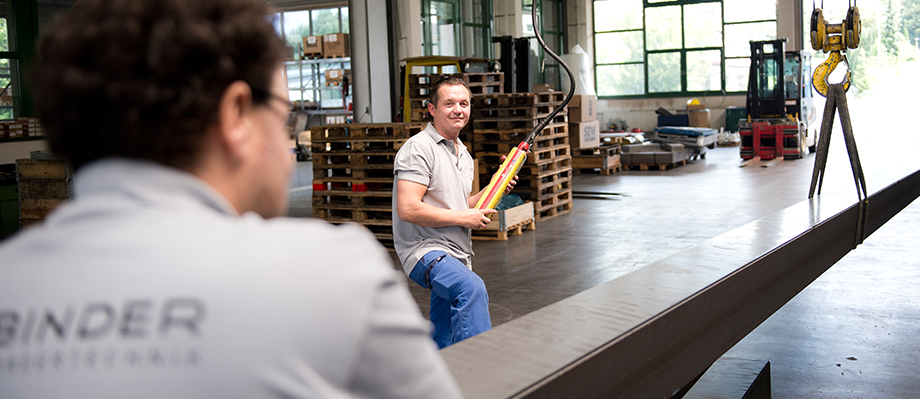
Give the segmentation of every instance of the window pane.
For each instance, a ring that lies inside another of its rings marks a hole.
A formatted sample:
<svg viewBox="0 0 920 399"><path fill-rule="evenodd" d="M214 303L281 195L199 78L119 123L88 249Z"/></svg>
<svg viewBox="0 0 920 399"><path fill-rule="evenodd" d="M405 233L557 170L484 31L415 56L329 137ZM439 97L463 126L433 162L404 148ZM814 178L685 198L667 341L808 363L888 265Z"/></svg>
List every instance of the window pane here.
<svg viewBox="0 0 920 399"><path fill-rule="evenodd" d="M721 91L721 52L717 50L710 50L706 51L693 51L687 52L687 91Z"/></svg>
<svg viewBox="0 0 920 399"><path fill-rule="evenodd" d="M750 41L775 39L776 35L776 22L762 22L760 23L736 24L725 26L725 45L726 57L750 57Z"/></svg>
<svg viewBox="0 0 920 399"><path fill-rule="evenodd" d="M343 7L339 10L341 10L342 28L342 32L345 33L350 33L350 28L349 11L348 7Z"/></svg>
<svg viewBox="0 0 920 399"><path fill-rule="evenodd" d="M666 7L646 8L646 42L648 50L678 49L682 46L681 29L681 10L680 6L670 6Z"/></svg>
<svg viewBox="0 0 920 399"><path fill-rule="evenodd" d="M668 53L657 53L648 55L649 93L672 92L677 92L681 90L681 68L680 64L681 56L679 52L672 52Z"/></svg>
<svg viewBox="0 0 920 399"><path fill-rule="evenodd" d="M487 28L468 26L462 27L463 35L463 43L464 51L462 55L466 57L486 58L484 43Z"/></svg>
<svg viewBox="0 0 920 399"><path fill-rule="evenodd" d="M14 110L14 99L19 102L18 73L18 60L5 59L0 59L0 120L16 119L18 116Z"/></svg>
<svg viewBox="0 0 920 399"><path fill-rule="evenodd" d="M336 33L340 33L339 18L339 9L321 9L319 10L313 10L312 13L313 35L320 35Z"/></svg>
<svg viewBox="0 0 920 399"><path fill-rule="evenodd" d="M531 37L535 36L533 26L532 13L529 8L525 8L522 13L523 33L523 37Z"/></svg>
<svg viewBox="0 0 920 399"><path fill-rule="evenodd" d="M455 12L454 7L451 3L438 2L432 1L429 16L429 32L431 40L431 55L456 56L455 39L454 31L455 22L454 18Z"/></svg>
<svg viewBox="0 0 920 399"><path fill-rule="evenodd" d="M463 22L467 23L484 24L483 15L485 5L483 4L483 0L470 0L461 2L462 14L462 18Z"/></svg>
<svg viewBox="0 0 920 399"><path fill-rule="evenodd" d="M553 31L560 32L562 29L559 22L560 14L558 11L559 3L552 1L543 1L543 7L542 16L539 22L541 24L543 31Z"/></svg>
<svg viewBox="0 0 920 399"><path fill-rule="evenodd" d="M0 18L0 51L11 51L10 48L7 20L4 16L4 18Z"/></svg>
<svg viewBox="0 0 920 399"><path fill-rule="evenodd" d="M597 90L599 96L639 95L644 94L644 77L643 64L628 64L626 65L611 65L597 66L596 70L597 78Z"/></svg>
<svg viewBox="0 0 920 399"><path fill-rule="evenodd" d="M643 36L641 31L633 31L631 32L609 33L600 33L595 35L596 45L596 62L600 64L607 63L643 62L643 47L642 38Z"/></svg>
<svg viewBox="0 0 920 399"><path fill-rule="evenodd" d="M721 7L719 3L704 3L684 6L684 29L686 37L686 48L713 47L722 47L722 32Z"/></svg>
<svg viewBox="0 0 920 399"><path fill-rule="evenodd" d="M723 0L725 11L725 22L738 22L762 20L773 20L777 18L776 9L776 0Z"/></svg>
<svg viewBox="0 0 920 399"><path fill-rule="evenodd" d="M602 1L596 0L594 3L594 16L595 32L635 29L642 29L642 0L610 0Z"/></svg>
<svg viewBox="0 0 920 399"><path fill-rule="evenodd" d="M746 92L749 77L750 59L748 58L739 58L735 59L725 59L726 71L726 91L733 92Z"/></svg>
<svg viewBox="0 0 920 399"><path fill-rule="evenodd" d="M295 48L295 54L302 54L302 37L306 36L310 36L310 16L309 11L296 11L294 12L285 12L283 15L283 22L286 40L289 45Z"/></svg>

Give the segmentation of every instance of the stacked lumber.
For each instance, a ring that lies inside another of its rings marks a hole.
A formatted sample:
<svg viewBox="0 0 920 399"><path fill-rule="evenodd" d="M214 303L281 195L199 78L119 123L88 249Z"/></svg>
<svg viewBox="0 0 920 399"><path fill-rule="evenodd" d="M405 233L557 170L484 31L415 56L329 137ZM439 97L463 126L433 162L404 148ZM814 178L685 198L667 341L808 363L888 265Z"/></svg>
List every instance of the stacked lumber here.
<svg viewBox="0 0 920 399"><path fill-rule="evenodd" d="M313 192L313 213L315 217L334 223L355 222L371 230L383 245L393 250L392 215L393 163L397 151L408 138L424 129L427 123L410 123L356 124L339 124L311 127L314 169Z"/></svg>
<svg viewBox="0 0 920 399"><path fill-rule="evenodd" d="M479 163L480 182L488 182L499 166L501 157L526 138L540 121L562 104L565 95L560 92L541 93L513 93L482 95L473 98L473 148ZM535 218L538 222L571 211L573 203L571 189L572 167L572 157L568 134L567 113L564 108L541 131L535 139L527 159L519 174L520 178L513 193L533 202Z"/></svg>

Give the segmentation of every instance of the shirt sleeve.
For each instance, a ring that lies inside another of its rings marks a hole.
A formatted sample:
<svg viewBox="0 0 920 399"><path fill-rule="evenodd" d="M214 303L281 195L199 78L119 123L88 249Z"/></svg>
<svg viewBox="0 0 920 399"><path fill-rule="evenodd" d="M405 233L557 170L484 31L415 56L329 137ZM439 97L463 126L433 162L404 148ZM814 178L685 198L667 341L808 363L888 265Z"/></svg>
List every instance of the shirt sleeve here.
<svg viewBox="0 0 920 399"><path fill-rule="evenodd" d="M348 389L360 397L395 398L462 398L462 394L442 357L438 354L435 343L429 337L428 321L422 318L405 285L395 278L397 273L393 273L394 277L383 285L375 307L372 311L368 335L363 347L359 350L354 377Z"/></svg>
<svg viewBox="0 0 920 399"><path fill-rule="evenodd" d="M413 142L407 144L398 152L394 162L394 172L396 180L409 180L423 185L428 186L433 172L433 168L431 162L431 154L421 145Z"/></svg>

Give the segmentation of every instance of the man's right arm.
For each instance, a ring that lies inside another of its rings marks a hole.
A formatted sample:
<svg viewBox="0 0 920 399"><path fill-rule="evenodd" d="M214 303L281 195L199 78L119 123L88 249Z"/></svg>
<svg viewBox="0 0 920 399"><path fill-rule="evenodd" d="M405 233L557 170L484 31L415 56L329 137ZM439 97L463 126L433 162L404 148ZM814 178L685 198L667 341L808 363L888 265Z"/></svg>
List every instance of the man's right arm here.
<svg viewBox="0 0 920 399"><path fill-rule="evenodd" d="M481 210L477 209L455 210L444 209L426 203L422 201L428 186L408 180L397 179L397 211L400 219L423 227L435 227L460 226L472 229L480 229L492 221L486 216L497 212L490 209Z"/></svg>

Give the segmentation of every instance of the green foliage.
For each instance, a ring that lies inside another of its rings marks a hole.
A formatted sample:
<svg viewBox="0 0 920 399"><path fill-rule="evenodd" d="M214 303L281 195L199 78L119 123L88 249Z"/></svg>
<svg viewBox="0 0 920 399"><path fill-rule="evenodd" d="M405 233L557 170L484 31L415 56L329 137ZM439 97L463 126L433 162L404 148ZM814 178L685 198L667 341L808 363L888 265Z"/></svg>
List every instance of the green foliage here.
<svg viewBox="0 0 920 399"><path fill-rule="evenodd" d="M902 0L902 17L903 31L908 40L908 43L913 44L917 47L920 37L920 0Z"/></svg>
<svg viewBox="0 0 920 399"><path fill-rule="evenodd" d="M887 0L887 7L885 15L886 19L885 24L885 28L882 32L882 41L885 47L886 51L895 56L897 56L898 50L898 42L904 39L900 31L901 22L900 3L898 0Z"/></svg>

